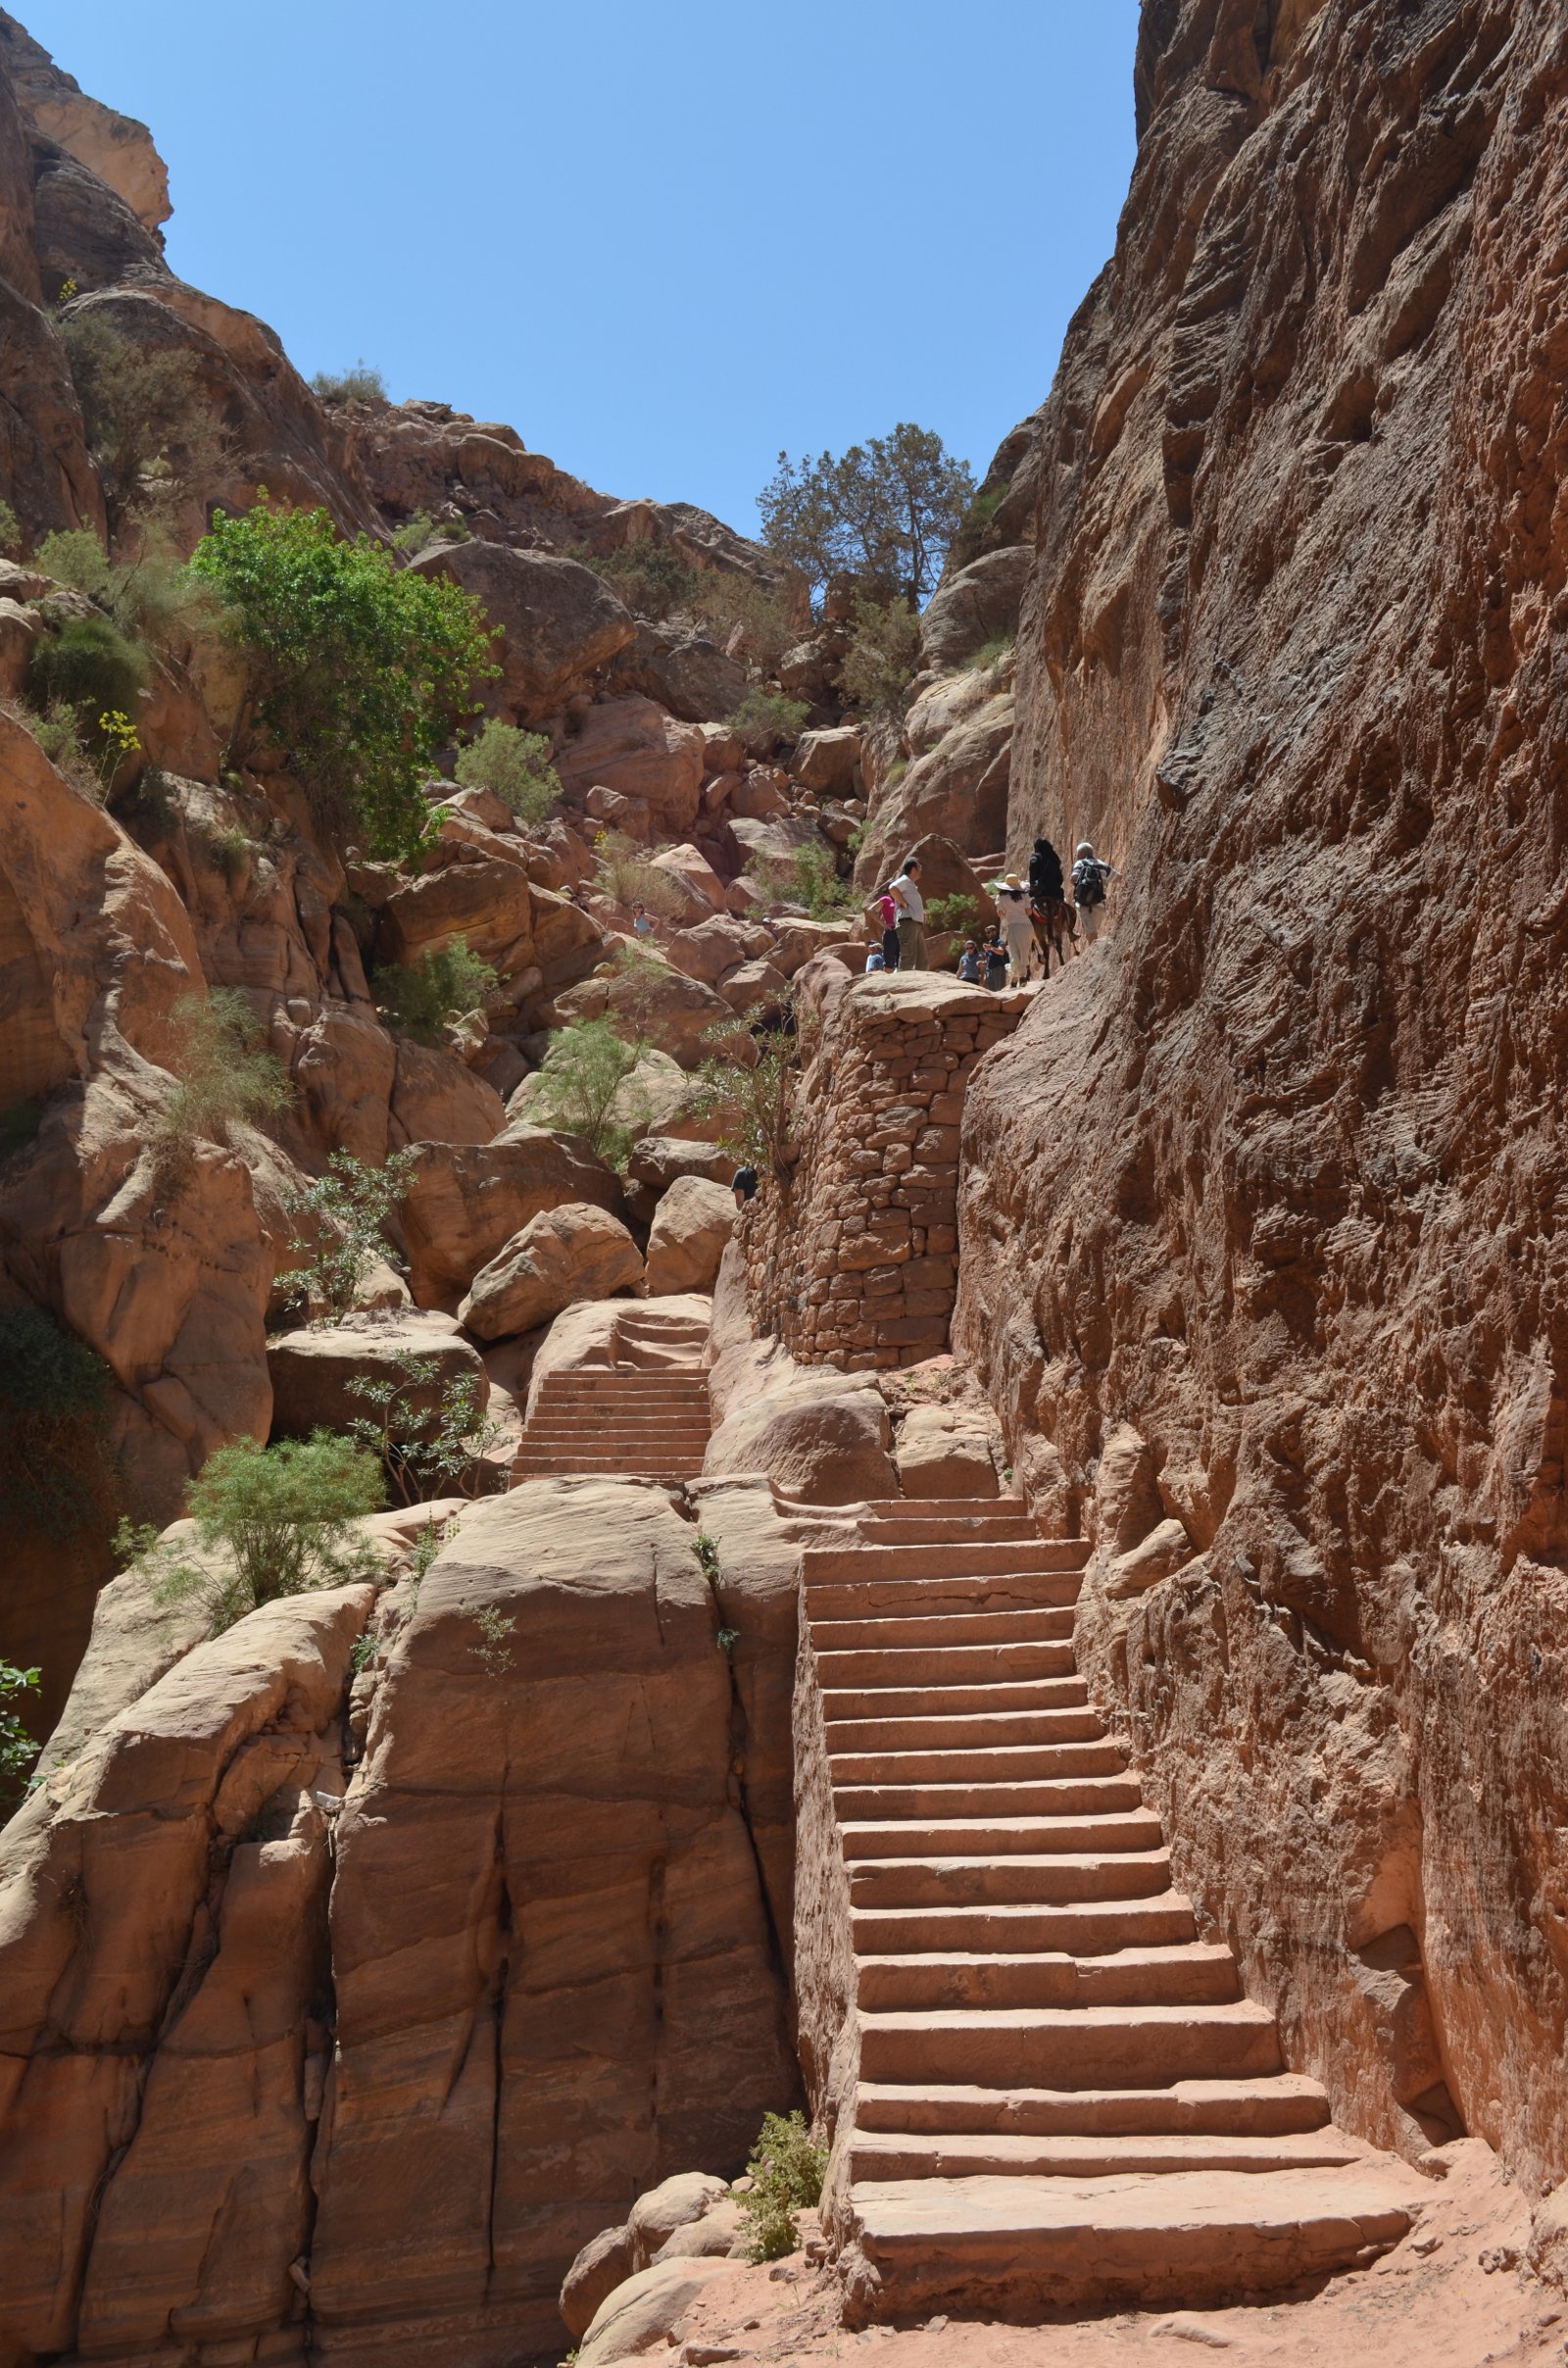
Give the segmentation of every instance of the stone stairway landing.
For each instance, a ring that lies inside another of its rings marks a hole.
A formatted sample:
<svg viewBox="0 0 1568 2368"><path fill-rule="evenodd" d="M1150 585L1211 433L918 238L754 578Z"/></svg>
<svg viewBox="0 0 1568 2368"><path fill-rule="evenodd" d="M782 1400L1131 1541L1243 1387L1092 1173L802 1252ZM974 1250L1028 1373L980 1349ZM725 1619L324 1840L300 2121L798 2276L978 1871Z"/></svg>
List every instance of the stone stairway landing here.
<svg viewBox="0 0 1568 2368"><path fill-rule="evenodd" d="M540 1385L524 1427L514 1467L514 1484L530 1478L576 1474L639 1476L676 1483L700 1475L710 1432L707 1374L697 1369L667 1366L649 1370L581 1369L547 1376Z"/></svg>
<svg viewBox="0 0 1568 2368"><path fill-rule="evenodd" d="M1173 1886L1161 1826L1075 1673L1072 1614L1087 1547L1045 1538L1016 1503L874 1504L856 1546L807 1550L804 1594L819 1730L831 1789L854 1953L858 2081L836 2133L826 2213L852 2316L900 2317L936 2308L1026 2318L1064 2305L1202 2302L1289 2286L1369 2258L1408 2230L1426 2182L1334 2127L1321 2087L1284 2067L1273 2013L1244 1996L1229 1947L1199 1940L1191 1904Z"/></svg>

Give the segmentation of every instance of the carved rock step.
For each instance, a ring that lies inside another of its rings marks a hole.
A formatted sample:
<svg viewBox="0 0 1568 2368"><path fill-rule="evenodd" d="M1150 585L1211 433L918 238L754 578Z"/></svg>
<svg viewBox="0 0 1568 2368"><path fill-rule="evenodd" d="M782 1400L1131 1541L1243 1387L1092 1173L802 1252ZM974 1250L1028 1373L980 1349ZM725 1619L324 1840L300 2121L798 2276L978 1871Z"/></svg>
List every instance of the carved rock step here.
<svg viewBox="0 0 1568 2368"><path fill-rule="evenodd" d="M834 1798L840 1820L887 1823L894 1820L948 1821L963 1818L1013 1820L1031 1815L1061 1816L1132 1812L1142 1809L1141 1786L1136 1778L1125 1773L1037 1781L946 1784L834 1783Z"/></svg>
<svg viewBox="0 0 1568 2368"><path fill-rule="evenodd" d="M1196 1937L1191 1901L1176 1892L1157 1888L1121 1899L940 1906L895 1907L851 1910L852 1938L859 1955L943 1951L1004 1954L1060 1952L1082 1959L1129 1949L1185 1945Z"/></svg>
<svg viewBox="0 0 1568 2368"><path fill-rule="evenodd" d="M1000 1712L1081 1708L1088 1701L1084 1681L1074 1675L1005 1683L839 1688L823 1690L824 1716L830 1728L838 1721L853 1718L907 1719L985 1711Z"/></svg>
<svg viewBox="0 0 1568 2368"><path fill-rule="evenodd" d="M1014 1710L963 1715L898 1717L883 1716L846 1717L828 1729L829 1749L836 1761L840 1754L882 1751L895 1754L912 1751L967 1750L997 1746L1052 1745L1102 1741L1103 1730L1098 1713L1086 1706L1078 1708Z"/></svg>
<svg viewBox="0 0 1568 2368"><path fill-rule="evenodd" d="M1125 1754L1119 1743L1101 1737L1091 1741L990 1748L846 1752L835 1750L829 1763L835 1785L886 1783L895 1788L907 1784L991 1783L1120 1775L1126 1768Z"/></svg>
<svg viewBox="0 0 1568 2368"><path fill-rule="evenodd" d="M1165 1850L1129 1851L1125 1853L1016 1855L939 1858L886 1857L847 1863L852 1905L856 1908L1046 1902L1149 1897L1169 1889L1169 1860Z"/></svg>
<svg viewBox="0 0 1568 2368"><path fill-rule="evenodd" d="M536 1403L580 1404L623 1403L628 1404L655 1403L709 1404L709 1390L706 1376L681 1379L664 1372L547 1376L540 1387Z"/></svg>
<svg viewBox="0 0 1568 2368"><path fill-rule="evenodd" d="M1281 2069L1274 2016L1252 2000L1204 2005L876 2012L861 2017L861 2073L877 2082L1052 2086L1153 2085L1160 2080L1255 2078Z"/></svg>
<svg viewBox="0 0 1568 2368"><path fill-rule="evenodd" d="M913 1500L906 1510L895 1515L859 1519L860 1538L865 1546L894 1547L922 1544L947 1544L961 1557L961 1552L971 1544L1041 1543L1039 1523L1021 1509L983 1519L961 1513L955 1515L938 1503L922 1510Z"/></svg>
<svg viewBox="0 0 1568 2368"><path fill-rule="evenodd" d="M1211 2303L1245 2291L1276 2291L1371 2256L1405 2235L1421 2205L1420 2176L1385 2162L1353 2169L1256 2174L1224 2171L1074 2179L986 2177L859 2182L849 2191L853 2238L879 2279L874 2307L880 2317L917 2315L946 2305L1017 2317L1089 2304Z"/></svg>
<svg viewBox="0 0 1568 2368"><path fill-rule="evenodd" d="M868 1618L812 1619L812 1638L818 1653L861 1648L880 1650L1037 1642L1071 1642L1074 1615L1067 1605L1006 1605L992 1608L983 1606L951 1613L903 1615L892 1613Z"/></svg>
<svg viewBox="0 0 1568 2368"><path fill-rule="evenodd" d="M882 1577L901 1581L922 1577L955 1578L1081 1572L1088 1553L1082 1541L1054 1542L1041 1540L1029 1543L977 1543L957 1549L946 1544L806 1548L803 1557L806 1582L842 1578L863 1581Z"/></svg>
<svg viewBox="0 0 1568 2368"><path fill-rule="evenodd" d="M1285 2170L1347 2168L1374 2159L1369 2148L1329 2124L1317 2132L1250 2137L1214 2135L1036 2136L999 2135L942 2136L858 2132L852 2150L852 2177L857 2180L898 2180L997 2175L1072 2178L1213 2171L1263 2173Z"/></svg>
<svg viewBox="0 0 1568 2368"><path fill-rule="evenodd" d="M861 1955L857 1970L858 2001L867 2010L968 2009L1093 2005L1228 2003L1238 1998L1239 1986L1234 1958L1226 1946L1190 1943L1163 1948L1129 1949L1083 1960L1059 1951L1020 1954L946 1951Z"/></svg>
<svg viewBox="0 0 1568 2368"><path fill-rule="evenodd" d="M808 1582L804 1593L811 1620L865 1619L885 1610L904 1616L924 1616L1073 1606L1082 1588L1079 1573L1047 1573L962 1578L872 1578Z"/></svg>
<svg viewBox="0 0 1568 2368"><path fill-rule="evenodd" d="M896 2134L1012 2134L1021 2136L1210 2135L1256 2137L1320 2130L1331 2119L1326 2095L1318 2083L1304 2075L1286 2073L1258 2080L1190 2080L1159 2087L1063 2090L1046 2088L860 2084L856 2097L857 2129Z"/></svg>
<svg viewBox="0 0 1568 2368"><path fill-rule="evenodd" d="M1022 1854L1150 1851L1159 1850L1162 1837L1160 1821L1154 1813L1140 1807L1126 1811L974 1820L956 1819L912 1825L906 1820L847 1823L842 1829L845 1858L852 1865L873 1858L913 1860L982 1857L1009 1858Z"/></svg>
<svg viewBox="0 0 1568 2368"><path fill-rule="evenodd" d="M1012 1638L994 1643L963 1643L840 1649L824 1645L817 1632L819 1681L824 1688L942 1686L987 1684L1000 1680L1069 1676L1076 1670L1072 1642Z"/></svg>

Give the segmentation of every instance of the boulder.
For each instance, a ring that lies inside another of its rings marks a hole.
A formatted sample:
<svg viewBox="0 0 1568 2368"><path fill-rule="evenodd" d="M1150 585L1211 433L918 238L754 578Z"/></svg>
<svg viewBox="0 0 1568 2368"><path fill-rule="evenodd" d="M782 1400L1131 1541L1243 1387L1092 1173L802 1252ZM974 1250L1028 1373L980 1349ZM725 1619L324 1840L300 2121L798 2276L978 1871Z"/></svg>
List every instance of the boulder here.
<svg viewBox="0 0 1568 2368"><path fill-rule="evenodd" d="M511 1124L490 1143L475 1147L427 1142L414 1147L414 1169L401 1213L411 1289L418 1306L454 1307L479 1270L538 1213L566 1204L588 1202L616 1215L622 1207L622 1191L614 1174L577 1140L521 1124Z"/></svg>
<svg viewBox="0 0 1568 2368"><path fill-rule="evenodd" d="M675 2174L637 2197L626 2223L632 2240L633 2271L645 2269L677 2231L699 2221L729 2193L727 2180L700 2172Z"/></svg>
<svg viewBox="0 0 1568 2368"><path fill-rule="evenodd" d="M643 2269L612 2292L601 2305L586 2332L576 2355L577 2368L609 2368L609 2364L656 2350L662 2352L674 2343L681 2319L710 2282L730 2276L745 2265L717 2259L684 2259L676 2257Z"/></svg>
<svg viewBox="0 0 1568 2368"><path fill-rule="evenodd" d="M750 2237L750 2227L739 2203L727 2195L712 2204L702 2216L675 2229L654 2257L656 2261L683 2258L745 2258Z"/></svg>
<svg viewBox="0 0 1568 2368"><path fill-rule="evenodd" d="M984 1419L966 1408L918 1405L910 1409L900 1426L895 1459L903 1494L916 1499L990 1498L1000 1493L989 1426Z"/></svg>
<svg viewBox="0 0 1568 2368"><path fill-rule="evenodd" d="M782 1006L789 1001L791 987L789 978L769 960L757 960L740 963L717 981L717 992L738 1015L749 1019L760 1012Z"/></svg>
<svg viewBox="0 0 1568 2368"><path fill-rule="evenodd" d="M728 910L725 886L701 851L688 843L662 850L653 860L651 868L662 874L682 901L677 922L680 927L694 926Z"/></svg>
<svg viewBox="0 0 1568 2368"><path fill-rule="evenodd" d="M759 765L734 779L726 802L731 816L752 821L766 821L790 813L787 775L779 768Z"/></svg>
<svg viewBox="0 0 1568 2368"><path fill-rule="evenodd" d="M972 854L989 854L1004 844L1015 703L1009 693L989 694L989 677L980 677L982 700L964 719L956 723L878 797L856 866L856 879L869 890L923 837L937 833Z"/></svg>
<svg viewBox="0 0 1568 2368"><path fill-rule="evenodd" d="M558 2307L573 2343L581 2339L606 2297L634 2274L631 2229L625 2223L605 2229L584 2245L573 2260L561 2289Z"/></svg>
<svg viewBox="0 0 1568 2368"><path fill-rule="evenodd" d="M446 863L443 868L404 882L387 897L382 913L381 943L389 961L413 964L427 951L445 946L461 934L471 952L506 976L533 962L533 891L525 868L511 860L483 859Z"/></svg>
<svg viewBox="0 0 1568 2368"><path fill-rule="evenodd" d="M267 1355L273 1392L272 1437L304 1437L318 1426L341 1433L357 1418L374 1417L375 1408L350 1386L358 1380L391 1381L424 1412L435 1409L445 1384L466 1377L476 1381L479 1406L488 1401L489 1385L477 1352L461 1335L453 1318L438 1313L412 1309L400 1312L352 1314L329 1326L299 1329L270 1338ZM437 1373L429 1387L416 1389L406 1381L403 1360L414 1356L431 1361Z"/></svg>
<svg viewBox="0 0 1568 2368"><path fill-rule="evenodd" d="M649 843L653 833L652 814L646 800L612 789L602 784L596 784L587 791L583 802L584 812L590 821L642 845Z"/></svg>
<svg viewBox="0 0 1568 2368"><path fill-rule="evenodd" d="M581 1371L692 1369L701 1363L709 1334L712 1303L705 1296L691 1295L651 1302L626 1300L585 1303L570 1307L553 1321L534 1357L529 1384L530 1411L545 1381L553 1374Z"/></svg>
<svg viewBox="0 0 1568 2368"><path fill-rule="evenodd" d="M616 1090L607 1113L612 1123L630 1128L637 1134L662 1131L676 1119L692 1091L687 1073L671 1056L653 1046L643 1046L632 1068ZM507 1110L509 1123L542 1123L536 1112L548 1109L546 1079L536 1070L514 1091Z"/></svg>
<svg viewBox="0 0 1568 2368"><path fill-rule="evenodd" d="M477 599L502 636L497 653L501 665L500 701L524 722L543 720L567 693L636 638L635 620L599 575L571 560L492 541L476 539L432 546L412 563L416 570L448 578Z"/></svg>
<svg viewBox="0 0 1568 2368"><path fill-rule="evenodd" d="M697 723L717 723L740 708L750 686L746 668L704 635L684 634L675 628L643 625L616 672L635 689L652 697L678 717Z"/></svg>
<svg viewBox="0 0 1568 2368"><path fill-rule="evenodd" d="M843 1377L801 1373L735 1406L712 1435L705 1460L705 1477L760 1473L771 1479L785 1497L812 1505L836 1505L888 1497L898 1493L888 1412L878 1389Z"/></svg>
<svg viewBox="0 0 1568 2368"><path fill-rule="evenodd" d="M671 966L710 987L718 987L725 974L764 952L771 943L771 934L763 928L732 918L725 913L673 932L663 948Z"/></svg>
<svg viewBox="0 0 1568 2368"><path fill-rule="evenodd" d="M860 786L859 765L861 735L858 728L846 726L805 732L797 743L789 767L791 777L804 789L827 795L856 796Z"/></svg>
<svg viewBox="0 0 1568 2368"><path fill-rule="evenodd" d="M533 959L540 971L542 990L549 995L589 974L606 953L606 935L594 919L568 895L535 887L533 895Z"/></svg>
<svg viewBox="0 0 1568 2368"><path fill-rule="evenodd" d="M719 1055L751 1066L758 1057L756 1048L738 1025L728 1003L710 989L660 962L650 962L633 973L618 971L589 979L556 999L554 1010L559 1024L612 1013L676 1061L686 1070L695 1070L704 1060ZM717 1028L726 1031L722 1044L710 1039L709 1031Z"/></svg>
<svg viewBox="0 0 1568 2368"><path fill-rule="evenodd" d="M857 920L823 922L789 915L774 922L774 945L769 959L774 968L787 978L792 977L810 960L830 946L851 944L864 937L863 925Z"/></svg>
<svg viewBox="0 0 1568 2368"><path fill-rule="evenodd" d="M737 771L742 765L744 752L739 734L726 722L704 721L700 727L704 744L706 771L710 775L726 775ZM16 597L24 598L25 594L19 593Z"/></svg>
<svg viewBox="0 0 1568 2368"><path fill-rule="evenodd" d="M927 907L951 896L963 896L980 907L988 919L995 916L995 905L990 880L984 879L954 840L938 833L929 833L902 852L900 863L906 857L918 858L921 867L920 888Z"/></svg>
<svg viewBox="0 0 1568 2368"><path fill-rule="evenodd" d="M480 1144L490 1141L506 1125L506 1109L497 1088L449 1051L399 1039L388 1140L394 1149L416 1142L440 1141L456 1144Z"/></svg>
<svg viewBox="0 0 1568 2368"><path fill-rule="evenodd" d="M603 1299L641 1280L644 1262L629 1233L618 1219L593 1204L566 1204L534 1216L476 1276L459 1309L459 1319L468 1330L487 1340L516 1335L547 1323L566 1306L582 1301Z"/></svg>
<svg viewBox="0 0 1568 2368"><path fill-rule="evenodd" d="M628 1176L662 1194L680 1177L703 1177L728 1188L738 1163L733 1154L709 1143L662 1135L650 1135L638 1143L630 1154Z"/></svg>
<svg viewBox="0 0 1568 2368"><path fill-rule="evenodd" d="M987 643L1012 636L1017 629L1021 602L1035 557L1033 545L1013 544L988 553L945 579L921 616L920 652L922 666L945 668L961 666Z"/></svg>
<svg viewBox="0 0 1568 2368"><path fill-rule="evenodd" d="M557 768L567 796L579 806L596 784L644 801L662 833L689 829L697 816L706 760L702 733L696 726L678 722L650 699L629 697L598 703L587 711L578 731L557 754Z"/></svg>
<svg viewBox="0 0 1568 2368"><path fill-rule="evenodd" d="M648 1290L652 1296L712 1291L721 1256L738 1220L733 1193L722 1184L698 1174L687 1174L672 1180L661 1199L649 1236L647 1259Z"/></svg>

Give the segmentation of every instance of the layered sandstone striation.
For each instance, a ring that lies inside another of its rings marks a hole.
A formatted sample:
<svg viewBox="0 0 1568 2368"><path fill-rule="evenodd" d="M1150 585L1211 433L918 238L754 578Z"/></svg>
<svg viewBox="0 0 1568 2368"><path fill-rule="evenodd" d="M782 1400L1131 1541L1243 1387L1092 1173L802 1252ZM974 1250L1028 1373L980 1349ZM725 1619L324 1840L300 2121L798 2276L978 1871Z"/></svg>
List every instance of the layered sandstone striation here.
<svg viewBox="0 0 1568 2368"><path fill-rule="evenodd" d="M1348 2127L1408 2148L1468 2129L1537 2183L1564 2173L1563 1617L1568 1605L1568 1288L1562 1200L1568 934L1563 639L1568 627L1562 259L1568 227L1568 65L1560 10L1544 0L1251 11L1192 0L1145 11L1138 71L1141 152L1114 258L1079 314L1036 438L1036 559L1023 609L1008 847L1090 836L1124 868L1108 944L1067 969L970 1089L956 1344L988 1381L1020 1469L1086 1511L1098 1546L1079 1622L1083 1667L1134 1739L1185 1883L1279 2018L1288 2060L1321 2077Z"/></svg>

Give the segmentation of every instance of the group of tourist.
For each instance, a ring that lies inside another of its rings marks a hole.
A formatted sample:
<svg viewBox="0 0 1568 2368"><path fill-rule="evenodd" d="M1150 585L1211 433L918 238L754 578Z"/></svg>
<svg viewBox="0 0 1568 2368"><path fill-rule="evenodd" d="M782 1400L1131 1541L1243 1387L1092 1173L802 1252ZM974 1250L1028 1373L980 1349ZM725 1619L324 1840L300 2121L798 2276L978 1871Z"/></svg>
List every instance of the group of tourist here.
<svg viewBox="0 0 1568 2368"><path fill-rule="evenodd" d="M1048 837L1036 838L1026 880L1014 870L990 887L998 917L981 938L967 937L956 962L958 978L994 989L1026 983L1038 952L1042 978L1050 975L1051 952L1055 951L1058 969L1064 965L1069 948L1076 954L1080 924L1086 942L1093 943L1100 932L1108 882L1120 876L1114 866L1097 856L1090 841L1078 842L1071 877L1072 898L1069 902L1060 859ZM876 898L881 933L869 940L865 972L930 969L920 860L911 856Z"/></svg>

